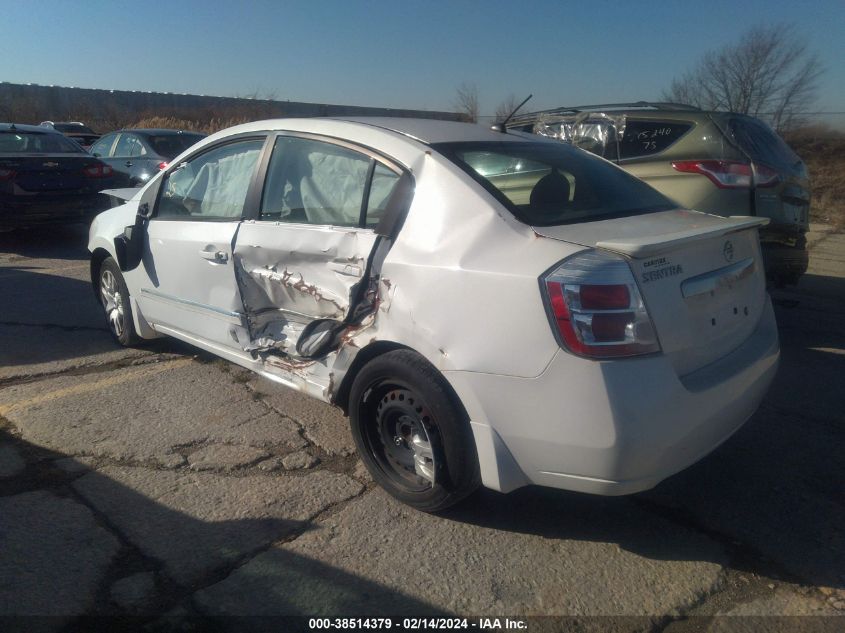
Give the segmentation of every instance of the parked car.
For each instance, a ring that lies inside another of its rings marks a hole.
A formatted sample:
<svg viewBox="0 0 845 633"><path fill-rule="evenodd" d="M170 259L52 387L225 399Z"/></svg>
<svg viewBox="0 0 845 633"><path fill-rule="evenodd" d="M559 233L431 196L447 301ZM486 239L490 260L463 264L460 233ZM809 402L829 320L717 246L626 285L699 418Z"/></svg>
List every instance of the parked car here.
<svg viewBox="0 0 845 633"><path fill-rule="evenodd" d="M80 122L61 122L43 121L40 125L54 129L77 142L86 150L90 148L92 144L101 137L89 127Z"/></svg>
<svg viewBox="0 0 845 633"><path fill-rule="evenodd" d="M91 280L113 335L124 346L165 334L181 339L284 385L341 407L348 414L358 452L375 480L396 498L427 512L449 507L481 484L505 492L530 483L605 495L627 494L646 489L703 457L736 431L754 413L774 375L779 357L777 330L765 284L757 229L767 220L751 217L726 218L685 210L615 165L565 144L526 134L497 133L475 125L431 120L365 119L296 119L255 122L221 131L192 147L123 204L97 216L90 229Z"/></svg>
<svg viewBox="0 0 845 633"><path fill-rule="evenodd" d="M94 215L110 206L108 197L98 193L102 190L122 186L122 181L114 175L110 167L86 152L76 143L66 138L60 133L48 127L0 123L0 227L6 228L26 226L47 222L75 223L90 220Z"/></svg>
<svg viewBox="0 0 845 633"><path fill-rule="evenodd" d="M809 226L809 183L807 170L803 162L771 128L757 118L729 112L708 112L684 104L640 102L636 103L570 107L516 116L508 123L510 129L527 131L565 141L611 160L630 173L640 178L683 207L720 215L754 215L771 219L770 224L761 230L764 259L769 278L777 284L794 284L807 269L808 259L805 234Z"/></svg>
<svg viewBox="0 0 845 633"><path fill-rule="evenodd" d="M166 167L172 159L205 137L204 134L180 130L162 129L127 129L106 134L91 147L91 153L110 165L116 171L124 174L129 177L130 186L135 187L146 183L153 176Z"/></svg>

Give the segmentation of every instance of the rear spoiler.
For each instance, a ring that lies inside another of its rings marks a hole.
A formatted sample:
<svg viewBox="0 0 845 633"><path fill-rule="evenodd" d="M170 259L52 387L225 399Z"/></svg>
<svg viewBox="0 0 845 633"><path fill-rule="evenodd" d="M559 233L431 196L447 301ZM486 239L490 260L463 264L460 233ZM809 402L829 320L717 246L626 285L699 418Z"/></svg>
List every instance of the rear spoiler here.
<svg viewBox="0 0 845 633"><path fill-rule="evenodd" d="M755 227L761 227L769 224L770 218L745 216L728 216L724 221L716 225L696 228L661 235L613 239L596 242L597 247L611 251L623 253L635 258L648 257L663 252L673 250L689 242L708 237L716 237Z"/></svg>

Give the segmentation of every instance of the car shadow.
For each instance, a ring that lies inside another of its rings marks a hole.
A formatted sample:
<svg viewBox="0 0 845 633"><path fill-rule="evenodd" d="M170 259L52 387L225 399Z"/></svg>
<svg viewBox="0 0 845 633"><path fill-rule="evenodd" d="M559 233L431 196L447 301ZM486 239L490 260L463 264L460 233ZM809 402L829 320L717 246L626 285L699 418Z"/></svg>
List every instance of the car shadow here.
<svg viewBox="0 0 845 633"><path fill-rule="evenodd" d="M75 224L60 224L16 229L0 232L0 253L7 253L27 258L74 259L87 260L88 256L87 245L89 223L77 223Z"/></svg>
<svg viewBox="0 0 845 633"><path fill-rule="evenodd" d="M666 520L673 526L696 532L721 545L731 567L751 573L829 587L845 588L845 497L841 483L845 480L845 409L842 405L842 378L845 374L845 314L814 315L818 302L809 296L796 307L777 309L782 348L780 369L758 412L736 434L705 459L665 481L652 490L629 497L604 498L534 487L522 489L505 496L483 490L466 503L444 515L448 519L499 529L542 536L546 538L614 542L636 554L662 560L704 560L709 556L699 541L655 532L655 521ZM831 278L823 282L829 287L843 283Z"/></svg>
<svg viewBox="0 0 845 633"><path fill-rule="evenodd" d="M398 614L443 615L443 611L429 604L350 573L280 548L272 548L271 562L262 568L274 583L245 581L243 604L254 605L255 613L225 613L225 607L213 606L215 617L206 617L193 598L195 593L220 581L276 541L288 541L308 531L322 529L315 522L277 518L247 518L207 521L164 505L80 462L68 471L66 455L28 443L0 428L0 446L11 446L27 461L24 470L10 477L0 478L0 499L6 508L35 494L52 496L43 504L59 504L59 499L69 499L92 510L97 524L116 534L108 518L124 512L144 517L143 526L135 530L131 539L121 534L119 549L93 588L94 602L83 614L68 613L49 618L33 616L32 607L45 604L44 587L62 604L67 595L78 591L76 570L89 566L92 542L82 552L38 536L60 528L54 523L62 515L8 512L0 518L0 541L13 557L0 556L0 624L4 631L58 630L71 631L112 630L141 630L141 625L152 624L143 630L309 630L303 620L286 621L282 616L390 617ZM173 541L190 551L191 557L227 560L185 585L178 584L169 573L165 562L139 548L136 539L149 543ZM126 576L146 572L154 574L154 590L142 611L123 610L110 599L112 583ZM38 581L10 582L23 571ZM76 539L96 539L96 531L91 527ZM114 618L128 618L133 627L116 627ZM79 490L96 491L94 503L79 494ZM243 550L245 541L257 544L237 557L230 554ZM35 562L28 561L25 553L31 546ZM35 553L46 544L57 551ZM51 553L56 564L44 560ZM15 530L8 521L18 521ZM81 588L82 596L90 590Z"/></svg>
<svg viewBox="0 0 845 633"><path fill-rule="evenodd" d="M86 270L77 271L82 279L16 266L2 266L0 270L0 294L3 298L0 310L0 367L13 371L15 367L26 368L35 365L84 359L108 354L116 358L127 352L111 338L100 306L95 295ZM160 352L184 350L184 346L178 346L168 340L155 340L143 347L149 351Z"/></svg>

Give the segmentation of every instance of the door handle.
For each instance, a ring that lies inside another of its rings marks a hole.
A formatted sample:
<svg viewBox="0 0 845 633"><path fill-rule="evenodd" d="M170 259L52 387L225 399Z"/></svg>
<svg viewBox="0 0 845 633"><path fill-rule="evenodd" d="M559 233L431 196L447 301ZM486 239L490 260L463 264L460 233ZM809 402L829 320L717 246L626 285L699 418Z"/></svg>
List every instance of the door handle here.
<svg viewBox="0 0 845 633"><path fill-rule="evenodd" d="M206 250L199 250L199 256L214 263L218 263L222 264L228 262L228 253L224 251Z"/></svg>
<svg viewBox="0 0 845 633"><path fill-rule="evenodd" d="M126 167L130 167L134 164L130 161L126 161L125 164Z"/></svg>
<svg viewBox="0 0 845 633"><path fill-rule="evenodd" d="M363 273L361 267L341 262L329 262L328 267L335 272L345 275L361 277Z"/></svg>

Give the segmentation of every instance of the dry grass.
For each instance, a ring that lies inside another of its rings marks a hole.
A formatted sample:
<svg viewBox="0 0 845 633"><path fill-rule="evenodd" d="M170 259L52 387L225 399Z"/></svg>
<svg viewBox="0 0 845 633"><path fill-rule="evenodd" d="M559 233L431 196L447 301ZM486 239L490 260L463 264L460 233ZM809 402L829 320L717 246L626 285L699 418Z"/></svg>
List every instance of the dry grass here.
<svg viewBox="0 0 845 633"><path fill-rule="evenodd" d="M811 220L833 225L840 231L845 230L845 134L826 128L814 127L794 131L786 137L787 142L801 156L808 168L812 193L810 214Z"/></svg>
<svg viewBox="0 0 845 633"><path fill-rule="evenodd" d="M246 116L221 118L214 118L203 120L196 120L173 117L151 116L139 120L127 127L136 128L158 128L177 129L195 131L210 134L229 127L240 124L249 122L255 119Z"/></svg>

